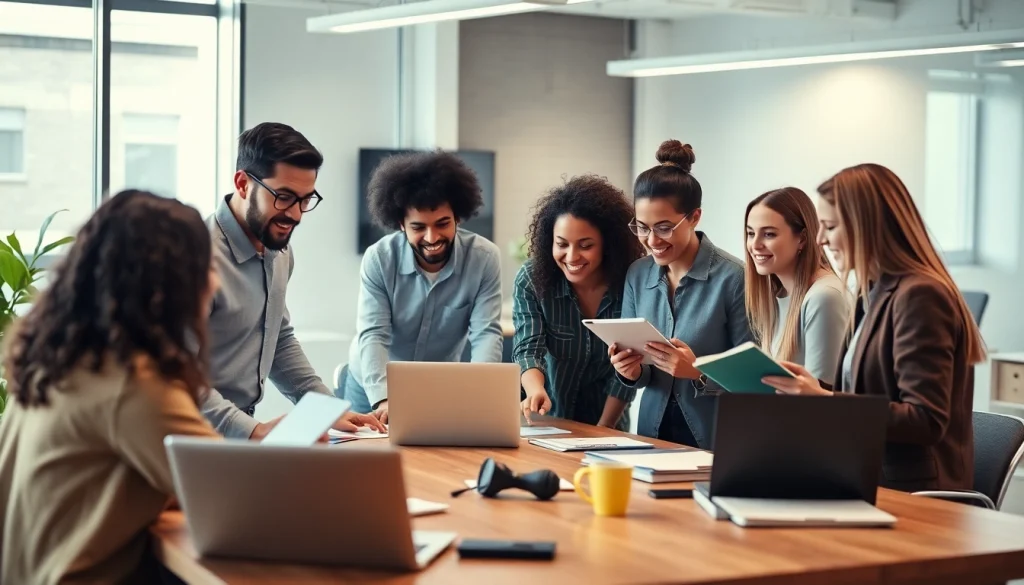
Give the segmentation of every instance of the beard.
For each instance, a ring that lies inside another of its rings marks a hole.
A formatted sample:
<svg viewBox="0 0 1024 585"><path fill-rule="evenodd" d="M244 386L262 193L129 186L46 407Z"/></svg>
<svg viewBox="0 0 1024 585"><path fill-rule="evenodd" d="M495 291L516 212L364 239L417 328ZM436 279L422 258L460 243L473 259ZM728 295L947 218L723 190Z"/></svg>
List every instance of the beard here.
<svg viewBox="0 0 1024 585"><path fill-rule="evenodd" d="M434 243L430 245L436 245L443 242L444 247L441 253L428 254L425 249L425 244L414 245L410 244L413 248L414 254L426 263L431 265L440 264L445 264L449 259L452 253L453 248L449 240L445 239Z"/></svg>
<svg viewBox="0 0 1024 585"><path fill-rule="evenodd" d="M246 213L246 223L249 230L267 249L274 250L281 250L287 246L291 236L294 232L294 228L282 237L278 239L272 235L270 230L271 222L278 220L292 226L299 224L283 214L279 216L275 216L265 221L263 216L258 209L256 205L250 205Z"/></svg>

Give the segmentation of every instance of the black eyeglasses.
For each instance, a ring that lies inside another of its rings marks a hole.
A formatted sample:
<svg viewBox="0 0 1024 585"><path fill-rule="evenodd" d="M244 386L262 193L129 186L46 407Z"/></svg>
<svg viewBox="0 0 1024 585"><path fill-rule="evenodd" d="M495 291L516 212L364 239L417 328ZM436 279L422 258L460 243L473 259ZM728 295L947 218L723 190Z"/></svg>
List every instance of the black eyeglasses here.
<svg viewBox="0 0 1024 585"><path fill-rule="evenodd" d="M315 191L304 197L300 197L296 195L287 193L280 193L269 187L258 178L251 173L245 172L249 177L269 192L275 199L274 205L277 210L287 210L297 203L299 203L300 211L304 213L312 210L316 208L323 198Z"/></svg>

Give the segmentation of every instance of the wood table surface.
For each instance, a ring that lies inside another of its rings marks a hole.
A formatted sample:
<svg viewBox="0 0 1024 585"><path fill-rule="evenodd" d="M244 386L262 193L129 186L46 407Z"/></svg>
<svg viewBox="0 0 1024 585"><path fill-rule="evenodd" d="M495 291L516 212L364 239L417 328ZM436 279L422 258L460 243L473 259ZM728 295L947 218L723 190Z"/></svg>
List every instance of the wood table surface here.
<svg viewBox="0 0 1024 585"><path fill-rule="evenodd" d="M451 504L448 513L414 518L413 529L455 531L462 538L549 540L558 542L555 561L460 560L453 546L421 572L405 573L197 557L181 512L166 511L154 526L155 551L165 565L189 584L245 584L373 583L439 585L463 584L509 585L634 583L771 584L937 583L942 584L994 583L1024 576L1024 517L880 489L877 506L899 518L894 528L744 528L711 518L692 499L654 500L646 494L652 485L634 480L627 517L600 518L573 492L563 492L547 503L521 492L489 500L472 491L453 499L449 493L476 475L483 460L490 455L519 473L549 468L569 481L580 466L581 453L559 453L531 445L524 439L520 449L401 448L407 495ZM575 437L624 435L615 431L544 417L534 425L551 425L571 431ZM335 448L367 447L387 448L387 439L348 442ZM344 534L332 536L343 546L345 538L358 538L358 527L324 527ZM661 484L657 487L689 487L685 484ZM672 444L644 438L662 447ZM342 499L344 486L333 486ZM367 476L353 481L373 481Z"/></svg>

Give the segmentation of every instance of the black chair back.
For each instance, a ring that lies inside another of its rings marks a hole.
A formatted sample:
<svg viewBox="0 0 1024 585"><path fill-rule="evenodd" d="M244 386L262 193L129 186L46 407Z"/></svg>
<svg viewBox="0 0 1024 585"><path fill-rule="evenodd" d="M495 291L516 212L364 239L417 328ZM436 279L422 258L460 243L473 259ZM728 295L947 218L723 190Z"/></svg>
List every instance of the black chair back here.
<svg viewBox="0 0 1024 585"><path fill-rule="evenodd" d="M988 496L999 510L1014 472L1024 452L1024 419L995 413L983 412L973 412L975 463L974 461L974 490Z"/></svg>
<svg viewBox="0 0 1024 585"><path fill-rule="evenodd" d="M982 318L988 303L989 297L988 293L977 291L960 291L973 316L976 324L980 326Z"/></svg>

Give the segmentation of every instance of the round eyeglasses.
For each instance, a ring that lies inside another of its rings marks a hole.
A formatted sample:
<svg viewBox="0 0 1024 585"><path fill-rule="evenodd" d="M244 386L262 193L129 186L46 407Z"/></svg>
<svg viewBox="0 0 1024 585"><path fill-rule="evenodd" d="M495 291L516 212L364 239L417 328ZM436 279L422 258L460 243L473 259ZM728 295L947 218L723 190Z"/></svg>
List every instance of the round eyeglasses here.
<svg viewBox="0 0 1024 585"><path fill-rule="evenodd" d="M631 232L636 236L646 238L653 232L659 239L667 239L671 237L674 232L691 214L687 214L678 222L672 226L668 226L659 224L653 228L639 222L634 217L628 225Z"/></svg>

